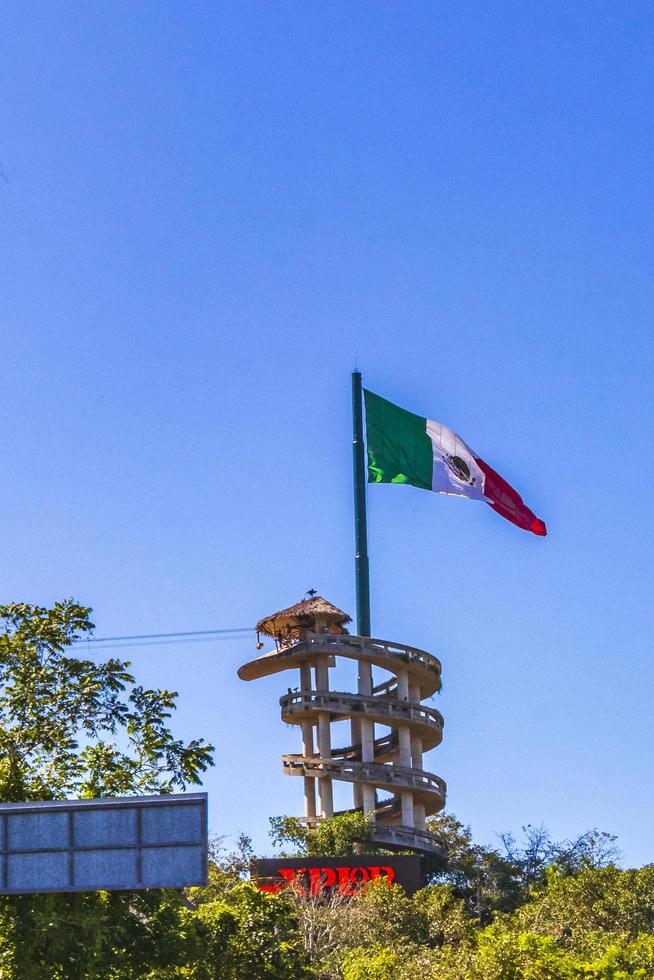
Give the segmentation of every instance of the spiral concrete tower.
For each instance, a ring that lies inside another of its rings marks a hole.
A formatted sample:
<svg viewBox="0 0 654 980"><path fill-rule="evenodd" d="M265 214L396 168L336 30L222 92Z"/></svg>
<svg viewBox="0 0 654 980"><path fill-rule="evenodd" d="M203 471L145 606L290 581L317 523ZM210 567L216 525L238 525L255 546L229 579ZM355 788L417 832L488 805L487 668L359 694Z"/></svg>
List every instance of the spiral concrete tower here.
<svg viewBox="0 0 654 980"><path fill-rule="evenodd" d="M299 684L280 698L282 720L301 729L302 752L281 757L285 774L304 778L304 819L310 824L334 815L333 780L353 784L353 810L361 810L371 815L373 841L390 849L407 849L439 855L443 852L441 842L426 830L425 818L443 809L447 789L443 780L423 768L423 754L442 741L443 719L438 711L421 703L441 689L441 666L438 659L425 651L394 642L348 634L345 625L351 617L316 595L260 621L258 631L275 638L275 649L243 665L237 673L246 682L288 670L299 672ZM357 692L331 690L330 669L337 665L337 657L355 663L357 670ZM332 727L343 720L349 722L349 745L333 746Z"/></svg>

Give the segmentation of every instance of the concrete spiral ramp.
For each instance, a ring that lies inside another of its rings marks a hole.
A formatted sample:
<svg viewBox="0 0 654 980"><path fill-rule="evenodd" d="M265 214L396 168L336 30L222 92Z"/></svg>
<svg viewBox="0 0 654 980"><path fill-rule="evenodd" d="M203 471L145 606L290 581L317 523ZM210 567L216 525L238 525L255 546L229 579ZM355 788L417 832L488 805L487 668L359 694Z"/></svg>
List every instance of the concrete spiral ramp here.
<svg viewBox="0 0 654 980"><path fill-rule="evenodd" d="M391 849L409 849L440 855L443 845L426 830L425 818L443 809L447 787L442 779L423 768L423 753L437 746L442 741L443 719L439 712L421 702L438 691L441 685L440 660L423 650L384 640L347 634L339 623L315 610L307 626L301 623L285 633L275 634L276 649L243 665L238 672L240 678L249 681L290 670L299 670L299 685L280 698L282 720L301 729L303 752L282 756L284 773L304 779L304 817L310 824L334 815L333 780L353 784L353 809L372 814L372 840ZM338 657L357 663L357 692L330 690L330 669L336 666ZM332 724L349 722L349 743L340 747L332 745ZM389 678L373 686L373 667L388 673ZM301 611L307 601L274 616ZM319 601L346 620L346 616L318 596ZM376 733L376 726L385 726L387 734Z"/></svg>

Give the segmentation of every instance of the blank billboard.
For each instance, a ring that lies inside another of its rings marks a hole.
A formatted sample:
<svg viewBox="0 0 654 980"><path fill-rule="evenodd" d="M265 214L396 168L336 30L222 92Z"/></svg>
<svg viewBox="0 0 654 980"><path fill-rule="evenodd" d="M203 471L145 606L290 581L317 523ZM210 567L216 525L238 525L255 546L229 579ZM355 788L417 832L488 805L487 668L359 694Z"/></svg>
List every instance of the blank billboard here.
<svg viewBox="0 0 654 980"><path fill-rule="evenodd" d="M0 804L0 894L12 894L113 889L177 888L207 884L207 794L205 793L88 800L48 801L32 803Z"/></svg>

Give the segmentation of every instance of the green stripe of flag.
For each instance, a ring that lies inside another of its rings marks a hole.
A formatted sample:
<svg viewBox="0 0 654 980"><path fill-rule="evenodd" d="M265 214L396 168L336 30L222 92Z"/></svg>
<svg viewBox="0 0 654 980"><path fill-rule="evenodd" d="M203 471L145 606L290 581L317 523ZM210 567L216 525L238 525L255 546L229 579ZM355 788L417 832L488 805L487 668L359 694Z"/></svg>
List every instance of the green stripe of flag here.
<svg viewBox="0 0 654 980"><path fill-rule="evenodd" d="M411 413L364 389L366 417L366 436L368 460L368 481L375 483L405 483L428 490L432 490L433 462L432 442L426 431L426 418Z"/></svg>

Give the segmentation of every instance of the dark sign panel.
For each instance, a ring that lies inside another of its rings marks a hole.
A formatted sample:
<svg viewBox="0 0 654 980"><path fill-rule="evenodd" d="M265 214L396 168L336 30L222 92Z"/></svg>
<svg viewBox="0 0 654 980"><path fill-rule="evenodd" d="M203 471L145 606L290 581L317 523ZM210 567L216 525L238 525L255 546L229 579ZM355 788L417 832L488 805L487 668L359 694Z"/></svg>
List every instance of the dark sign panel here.
<svg viewBox="0 0 654 980"><path fill-rule="evenodd" d="M118 889L173 888L207 884L207 796L203 793L193 794L73 801L0 804L0 894Z"/></svg>
<svg viewBox="0 0 654 980"><path fill-rule="evenodd" d="M326 890L343 895L354 895L370 882L382 879L388 883L401 885L410 896L425 884L419 855L362 855L323 858L261 859L255 863L255 880L260 889L271 892L276 892L290 885L306 895L317 896Z"/></svg>

